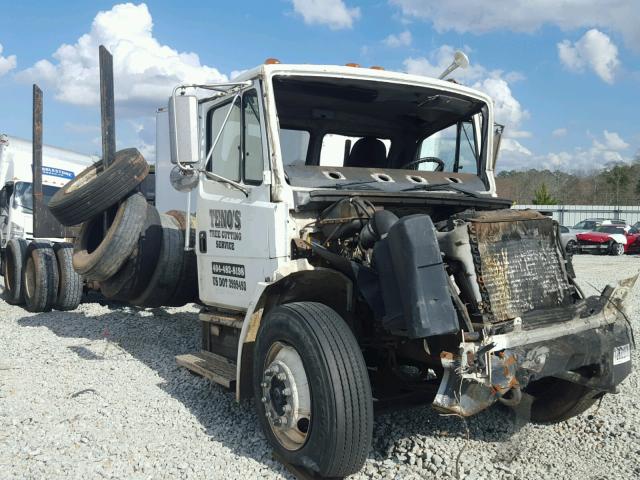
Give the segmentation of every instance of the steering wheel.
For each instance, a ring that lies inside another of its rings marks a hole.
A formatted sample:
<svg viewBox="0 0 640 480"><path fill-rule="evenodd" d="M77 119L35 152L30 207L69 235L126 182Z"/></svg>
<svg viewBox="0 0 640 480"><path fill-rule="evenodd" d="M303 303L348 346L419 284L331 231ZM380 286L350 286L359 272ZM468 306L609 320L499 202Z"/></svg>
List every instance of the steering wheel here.
<svg viewBox="0 0 640 480"><path fill-rule="evenodd" d="M405 164L400 167L402 169L408 169L410 168L426 162L436 163L437 167L432 171L436 171L440 172L444 170L445 165L444 161L439 158L435 157L425 157L409 162Z"/></svg>

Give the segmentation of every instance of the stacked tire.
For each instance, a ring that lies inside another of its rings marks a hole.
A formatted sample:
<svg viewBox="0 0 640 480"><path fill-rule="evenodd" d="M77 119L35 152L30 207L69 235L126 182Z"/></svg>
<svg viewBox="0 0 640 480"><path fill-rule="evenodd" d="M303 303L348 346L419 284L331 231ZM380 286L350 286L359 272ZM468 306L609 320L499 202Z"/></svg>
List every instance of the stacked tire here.
<svg viewBox="0 0 640 480"><path fill-rule="evenodd" d="M198 294L195 254L191 251L184 252L186 219L185 213L160 214L154 206L149 204L138 188L148 173L150 167L136 148L117 151L114 160L106 169L100 161L78 175L55 194L48 205L52 213L64 226L81 225L80 232L75 242L72 262L74 270L87 280L99 283L101 291L107 298L143 307L180 306L197 300Z"/></svg>

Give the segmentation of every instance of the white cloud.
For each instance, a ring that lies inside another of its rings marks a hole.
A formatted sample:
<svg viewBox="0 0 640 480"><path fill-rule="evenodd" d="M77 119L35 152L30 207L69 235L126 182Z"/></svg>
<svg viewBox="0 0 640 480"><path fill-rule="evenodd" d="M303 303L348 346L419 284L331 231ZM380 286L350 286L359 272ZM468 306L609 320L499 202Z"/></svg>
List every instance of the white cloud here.
<svg viewBox="0 0 640 480"><path fill-rule="evenodd" d="M577 42L573 43L568 40L564 40L557 44L559 58L565 67L570 70L576 72L583 72L587 67L594 71L602 80L610 84L613 83L616 70L620 64L618 57L618 48L607 35L596 29L592 29L587 32Z"/></svg>
<svg viewBox="0 0 640 480"><path fill-rule="evenodd" d="M502 70L490 70L479 64L471 62L467 69L457 69L451 76L458 80L486 93L494 100L495 121L506 126L505 137L514 138L523 138L531 136L529 132L519 130L522 122L529 118L529 113L513 95L508 78L512 78L517 81L524 78L515 72L505 74ZM408 73L433 77L438 77L450 64L453 58L455 49L448 45L444 45L429 53L428 57L408 58L404 61L404 68Z"/></svg>
<svg viewBox="0 0 640 480"><path fill-rule="evenodd" d="M294 11L303 17L305 23L311 25L317 24L322 25L326 25L331 29L335 30L348 28L352 28L354 21L360 18L360 9L356 7L352 8L347 7L343 0L292 0Z"/></svg>
<svg viewBox="0 0 640 480"><path fill-rule="evenodd" d="M586 148L576 148L571 152L564 151L551 153L533 158L526 167L531 168L535 165L539 168L547 168L553 170L578 171L588 171L601 168L611 163L630 162L631 160L630 156L625 152L630 145L622 139L618 133L604 130L601 139L594 138L590 147ZM525 167L525 165L520 165L520 168Z"/></svg>
<svg viewBox="0 0 640 480"><path fill-rule="evenodd" d="M552 131L552 136L557 138L566 136L568 132L569 131L565 128L558 128Z"/></svg>
<svg viewBox="0 0 640 480"><path fill-rule="evenodd" d="M640 2L632 0L512 0L507 6L502 2L489 2L478 0L390 0L391 3L398 6L404 16L431 22L437 31L442 32L452 30L462 33L484 33L497 30L506 30L531 33L544 25L554 25L565 30L596 27L609 29L622 35L630 48L640 51L640 30L637 26L637 20L640 15Z"/></svg>
<svg viewBox="0 0 640 480"><path fill-rule="evenodd" d="M388 46L393 48L410 46L412 42L412 35L410 31L406 30L398 34L391 34L384 39L384 43Z"/></svg>
<svg viewBox="0 0 640 480"><path fill-rule="evenodd" d="M601 143L594 139L594 146L596 146L602 150L612 150L616 151L628 149L629 144L622 139L619 134L615 132L610 132L604 129L603 135L604 139L604 143Z"/></svg>
<svg viewBox="0 0 640 480"><path fill-rule="evenodd" d="M6 74L13 69L16 68L17 63L17 59L16 55L2 56L3 48L2 44L0 44L0 77Z"/></svg>
<svg viewBox="0 0 640 480"><path fill-rule="evenodd" d="M111 10L99 12L94 19L89 32L81 36L74 45L62 44L53 55L53 61L45 59L38 61L31 67L19 73L18 77L26 81L40 81L53 88L57 99L71 104L93 106L99 104L99 81L98 46L104 44L113 54L116 105L119 109L118 114L133 116L152 114L157 106L165 104L174 86L182 82L205 83L224 81L228 78L214 68L201 64L197 53L179 52L169 46L161 44L153 35L153 24L151 15L146 4L116 4Z"/></svg>

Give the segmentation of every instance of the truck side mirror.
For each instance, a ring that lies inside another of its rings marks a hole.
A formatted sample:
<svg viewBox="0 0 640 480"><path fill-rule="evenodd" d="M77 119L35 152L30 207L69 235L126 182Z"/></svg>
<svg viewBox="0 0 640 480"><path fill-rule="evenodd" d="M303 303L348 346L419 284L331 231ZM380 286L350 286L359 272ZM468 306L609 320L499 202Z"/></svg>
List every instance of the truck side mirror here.
<svg viewBox="0 0 640 480"><path fill-rule="evenodd" d="M171 162L175 164L179 163L184 165L199 163L200 159L199 150L199 131L198 102L197 97L193 95L174 95L170 98L169 105L169 131L171 151Z"/></svg>

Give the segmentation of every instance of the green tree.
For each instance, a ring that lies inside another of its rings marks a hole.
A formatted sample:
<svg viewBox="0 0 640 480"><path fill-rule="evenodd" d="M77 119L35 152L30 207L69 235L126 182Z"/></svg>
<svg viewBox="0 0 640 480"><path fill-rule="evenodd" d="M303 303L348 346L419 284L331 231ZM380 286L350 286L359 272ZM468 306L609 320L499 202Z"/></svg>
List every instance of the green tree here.
<svg viewBox="0 0 640 480"><path fill-rule="evenodd" d="M627 165L618 164L604 172L605 182L614 189L616 206L620 204L620 194L625 192L631 180L630 169Z"/></svg>
<svg viewBox="0 0 640 480"><path fill-rule="evenodd" d="M545 183L542 183L540 187L534 192L534 198L532 202L535 205L553 205L557 204L557 200L551 196L549 192Z"/></svg>

